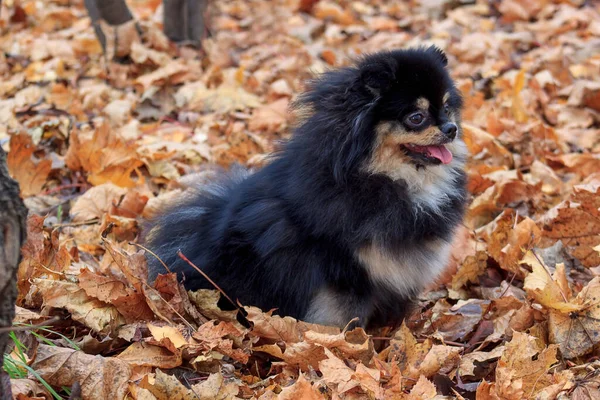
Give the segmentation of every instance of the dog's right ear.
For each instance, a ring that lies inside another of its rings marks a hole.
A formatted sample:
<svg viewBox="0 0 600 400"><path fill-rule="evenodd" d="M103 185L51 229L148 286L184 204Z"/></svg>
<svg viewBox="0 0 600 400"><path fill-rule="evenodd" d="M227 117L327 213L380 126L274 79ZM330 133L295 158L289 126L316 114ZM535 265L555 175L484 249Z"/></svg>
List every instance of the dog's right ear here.
<svg viewBox="0 0 600 400"><path fill-rule="evenodd" d="M396 75L397 67L395 59L389 57L376 60L368 61L360 66L360 80L366 89L375 96L380 96L390 89L396 80Z"/></svg>

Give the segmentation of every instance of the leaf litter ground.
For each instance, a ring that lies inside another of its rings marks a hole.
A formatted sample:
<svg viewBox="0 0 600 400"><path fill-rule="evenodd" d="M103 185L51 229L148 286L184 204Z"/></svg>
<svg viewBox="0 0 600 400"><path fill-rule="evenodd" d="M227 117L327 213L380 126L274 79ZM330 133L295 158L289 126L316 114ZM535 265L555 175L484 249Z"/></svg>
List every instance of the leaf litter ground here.
<svg viewBox="0 0 600 400"><path fill-rule="evenodd" d="M160 30L162 7L159 0L136 0L129 2L144 31L141 39L131 24L108 30L110 54L126 58L125 63L105 62L81 1L3 1L1 15L0 144L9 151L8 165L30 210L28 237L18 275L19 297L15 324L36 324L53 320L51 329L16 335L27 348L22 357L35 374L11 380L16 399L51 398L38 376L59 391L79 382L84 398L95 399L323 399L417 399L450 398L507 399L600 399L600 277L600 7L597 2L537 0L484 2L422 1L218 1L210 6L211 34L200 51L170 44ZM287 109L311 75L346 63L364 52L434 43L448 52L451 70L465 99L464 133L470 156L468 169L470 198L468 216L459 233L446 274L421 297L416 311L399 330L367 333L308 324L246 306L244 311L252 329L239 324L235 311L219 310L217 290L187 293L171 274L147 285L144 250L135 245L143 218L152 217L162 205L182 196L192 183L211 180L211 165L227 166L234 162L259 168L297 119Z"/></svg>

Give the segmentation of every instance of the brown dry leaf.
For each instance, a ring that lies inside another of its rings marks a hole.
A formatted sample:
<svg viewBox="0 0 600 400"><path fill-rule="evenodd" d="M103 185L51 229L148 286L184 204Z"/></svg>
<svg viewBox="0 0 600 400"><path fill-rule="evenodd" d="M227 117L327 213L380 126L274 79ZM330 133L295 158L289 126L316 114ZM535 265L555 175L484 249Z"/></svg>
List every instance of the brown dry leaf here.
<svg viewBox="0 0 600 400"><path fill-rule="evenodd" d="M547 307L566 312L577 311L579 306L567 303L570 298L570 290L561 283L562 278L558 278L564 273L564 266L557 268L554 278L551 275L548 268L539 257L535 256L533 252L528 252L521 262L523 264L529 264L533 271L526 276L523 287L538 303Z"/></svg>
<svg viewBox="0 0 600 400"><path fill-rule="evenodd" d="M43 159L35 162L32 157L36 149L30 136L25 133L20 133L12 136L10 142L10 150L8 153L6 161L10 175L18 181L22 196L26 197L39 194L45 183L52 168L52 161L48 159Z"/></svg>
<svg viewBox="0 0 600 400"><path fill-rule="evenodd" d="M458 290L468 283L477 283L479 277L486 271L488 257L486 253L479 250L474 256L467 256L452 278L451 287L454 290Z"/></svg>
<svg viewBox="0 0 600 400"><path fill-rule="evenodd" d="M178 351L172 352L164 347L140 342L134 342L116 357L120 360L124 361L132 367L146 366L162 368L166 369L175 368L182 364L182 352Z"/></svg>
<svg viewBox="0 0 600 400"><path fill-rule="evenodd" d="M345 364L340 358L336 357L333 353L326 349L324 349L326 358L319 362L319 369L323 376L323 381L329 386L336 390L336 392L341 394L354 388L355 387L359 386L359 382L353 379L354 371Z"/></svg>
<svg viewBox="0 0 600 400"><path fill-rule="evenodd" d="M516 20L528 21L536 16L547 2L544 0L534 0L526 2L521 2L517 0L502 0L499 6L499 10L503 17L503 20L507 22L512 22Z"/></svg>
<svg viewBox="0 0 600 400"><path fill-rule="evenodd" d="M318 369L319 362L326 359L325 348L319 345L304 342L286 344L285 351L277 344L270 344L252 347L254 352L261 351L284 361L290 366L297 367L303 372L307 372Z"/></svg>
<svg viewBox="0 0 600 400"><path fill-rule="evenodd" d="M209 89L205 87L198 87L194 93L189 105L193 109L205 109L209 111L214 111L223 114L236 111L242 111L248 108L256 108L263 105L258 97L248 92L238 85L232 84L223 84L215 89Z"/></svg>
<svg viewBox="0 0 600 400"><path fill-rule="evenodd" d="M362 361L367 364L374 354L373 351L373 344L369 337L362 328L357 328L351 331L346 331L335 335L310 331L304 332L304 340L309 343L317 344L327 348L332 351L336 351L336 354L341 354L346 357Z"/></svg>
<svg viewBox="0 0 600 400"><path fill-rule="evenodd" d="M484 351L476 351L466 354L461 357L458 372L461 377L471 377L476 378L477 376L475 371L477 368L477 364L490 363L501 357L505 349L505 346L499 346L488 352Z"/></svg>
<svg viewBox="0 0 600 400"><path fill-rule="evenodd" d="M564 357L569 359L584 355L590 352L600 341L600 278L596 277L586 285L582 291L573 299L568 303L573 309L573 311L566 311L563 306L559 309L554 307L550 309L548 321L549 337L550 342L558 344L561 353Z"/></svg>
<svg viewBox="0 0 600 400"><path fill-rule="evenodd" d="M282 98L271 103L255 109L248 123L248 128L253 131L264 131L268 133L278 132L286 124L289 104L289 100L286 98Z"/></svg>
<svg viewBox="0 0 600 400"><path fill-rule="evenodd" d="M203 352L216 351L222 354L226 355L239 362L244 363L248 362L249 354L243 350L238 348L233 348L234 342L233 338L240 338L244 336L245 332L241 331L231 323L222 321L216 324L211 320L198 328L198 329L192 336L200 343L195 346L196 350L190 350L190 352Z"/></svg>
<svg viewBox="0 0 600 400"><path fill-rule="evenodd" d="M600 244L600 181L595 180L589 184L575 186L570 198L549 211L540 220L543 236L551 240L550 244L559 239L565 245L569 254L576 258L586 267L594 267L600 265L600 254L592 248Z"/></svg>
<svg viewBox="0 0 600 400"><path fill-rule="evenodd" d="M187 293L179 283L175 273L159 275L154 282L154 288L144 285L142 289L148 305L157 316L166 321L175 321L185 314L185 310L183 296L187 296Z"/></svg>
<svg viewBox="0 0 600 400"><path fill-rule="evenodd" d="M449 371L457 365L461 349L442 345L433 345L428 338L422 344L418 342L404 323L401 328L390 343L390 350L387 356L388 360L398 359L400 370L403 377L416 380L422 375L429 378L440 371Z"/></svg>
<svg viewBox="0 0 600 400"><path fill-rule="evenodd" d="M295 400L299 399L312 400L320 400L325 398L323 394L320 393L318 389L307 380L302 373L301 373L296 381L292 385L284 387L277 397L278 400Z"/></svg>
<svg viewBox="0 0 600 400"><path fill-rule="evenodd" d="M15 316L12 323L30 324L34 324L44 319L40 313L36 312L17 306L15 306Z"/></svg>
<svg viewBox="0 0 600 400"><path fill-rule="evenodd" d="M113 126L120 126L124 125L128 122L130 118L133 105L131 101L127 99L118 99L111 102L103 109L103 113L108 117L110 121Z"/></svg>
<svg viewBox="0 0 600 400"><path fill-rule="evenodd" d="M143 91L147 91L153 86L159 86L167 84L170 79L175 79L178 75L182 75L189 71L188 66L180 62L172 61L162 67L157 69L154 71L139 77L134 82L142 86Z"/></svg>
<svg viewBox="0 0 600 400"><path fill-rule="evenodd" d="M78 222L90 220L98 218L99 219L104 215L119 198L127 193L125 189L119 187L111 183L105 183L91 188L76 200L71 209L70 212L74 222Z"/></svg>
<svg viewBox="0 0 600 400"><path fill-rule="evenodd" d="M44 307L64 308L71 313L73 319L83 324L98 333L102 333L107 334L116 331L117 327L125 323L124 319L114 306L105 303L86 294L84 290L74 283L45 279L37 278L33 280L33 284L44 300Z"/></svg>
<svg viewBox="0 0 600 400"><path fill-rule="evenodd" d="M600 154L586 153L571 153L555 156L548 156L549 160L565 167L567 171L575 173L582 177L586 177L599 171L600 171Z"/></svg>
<svg viewBox="0 0 600 400"><path fill-rule="evenodd" d="M79 281L79 286L85 291L88 296L96 298L105 303L113 305L125 319L127 323L131 323L135 321L144 321L151 320L155 317L153 313L146 303L143 293L132 287L122 280L114 276L106 276L95 273L87 269L83 269L78 277Z"/></svg>
<svg viewBox="0 0 600 400"><path fill-rule="evenodd" d="M148 383L144 388L148 390L159 400L198 400L196 392L185 387L175 376L168 375L156 368L154 380L151 384Z"/></svg>
<svg viewBox="0 0 600 400"><path fill-rule="evenodd" d="M439 305L446 303L444 300L440 300L433 309L432 326L441 337L447 341L454 341L467 337L476 327L481 321L484 311L489 308L489 301L477 299L469 299L468 301L460 300L453 306L447 308Z"/></svg>
<svg viewBox="0 0 600 400"><path fill-rule="evenodd" d="M356 19L350 11L351 10L344 10L343 7L335 2L321 0L313 6L313 13L316 18L321 19L331 19L337 23L343 25L349 25L357 23Z"/></svg>
<svg viewBox="0 0 600 400"><path fill-rule="evenodd" d="M437 395L437 391L434 384L425 377L426 376L421 375L415 385L411 390L409 394L406 398L408 400L433 399L435 399Z"/></svg>
<svg viewBox="0 0 600 400"><path fill-rule="evenodd" d="M502 210L509 211L514 207L520 203L527 202L535 204L540 200L541 195L539 187L533 186L522 180L508 179L503 179L487 189L480 195L475 198L470 206L467 218L476 229L488 223Z"/></svg>
<svg viewBox="0 0 600 400"><path fill-rule="evenodd" d="M202 382L192 385L191 389L197 395L196 399L203 400L224 399L233 399L238 398L239 386L238 382L230 379L226 380L220 372L209 374L207 379Z"/></svg>
<svg viewBox="0 0 600 400"><path fill-rule="evenodd" d="M170 326L160 326L153 324L149 323L147 326L149 330L155 341L173 352L176 350L189 345L188 341L184 337L181 330L176 327Z"/></svg>
<svg viewBox="0 0 600 400"><path fill-rule="evenodd" d="M70 349L40 344L37 350L37 354L31 366L46 382L55 387L71 387L76 382L80 382L83 398L92 400L115 399L123 399L128 392L128 381L132 372L131 368L123 361L117 359L91 355Z"/></svg>
<svg viewBox="0 0 600 400"><path fill-rule="evenodd" d="M515 400L529 398L535 398L536 393L545 387L557 383L554 379L560 377L550 372L551 367L558 361L556 357L558 346L552 345L547 347L540 345L535 337L519 332L515 332L511 341L507 344L503 354L498 363L496 371L496 382L494 386L495 394L501 398Z"/></svg>
<svg viewBox="0 0 600 400"><path fill-rule="evenodd" d="M286 343L295 343L303 340L303 333L310 330L317 333L339 334L340 329L336 327L323 326L304 322L288 317L273 316L272 311L268 312L263 312L259 309L255 307L243 307L248 314L246 317L253 325L252 333L262 338L285 342Z"/></svg>
<svg viewBox="0 0 600 400"><path fill-rule="evenodd" d="M67 248L59 243L59 231L47 232L44 227L44 223L45 217L35 215L31 215L27 221L27 240L22 248L22 259L17 272L17 284L19 291L19 302L23 303L28 295L31 285L31 280L38 277L53 279L57 279L60 274L68 269L72 262L72 258Z"/></svg>
<svg viewBox="0 0 600 400"><path fill-rule="evenodd" d="M360 388L369 397L373 397L377 399L383 398L383 391L380 385L380 372L376 369L368 368L361 363L357 364L355 371L347 366L341 359L337 357L329 350L325 349L325 353L326 359L319 362L319 369L323 375L322 379L330 388L334 389L336 393L343 394L355 388Z"/></svg>
<svg viewBox="0 0 600 400"><path fill-rule="evenodd" d="M216 290L201 289L196 291L190 291L189 296L192 303L197 307L201 314L210 319L215 319L229 322L236 323L236 316L238 312L237 310L229 311L224 311L219 308L217 304L221 296L220 292Z"/></svg>
<svg viewBox="0 0 600 400"><path fill-rule="evenodd" d="M137 156L135 145L125 142L106 122L102 122L100 126L90 132L75 131L71 135L70 145L65 158L66 165L73 170L82 169L88 173L88 181L94 185L99 185L106 182L111 182L120 187L133 187L135 183L131 177L132 173L144 164Z"/></svg>
<svg viewBox="0 0 600 400"><path fill-rule="evenodd" d="M584 80L580 80L575 82L573 89L569 97L567 104L571 106L582 106L591 108L597 111L600 111L600 82Z"/></svg>
<svg viewBox="0 0 600 400"><path fill-rule="evenodd" d="M488 253L499 263L500 267L520 277L524 276L524 272L518 264L526 251L533 248L538 242L541 236L541 232L534 221L528 218L520 219L515 211L511 209L507 209L494 220L493 222L486 226L483 237L488 244Z"/></svg>
<svg viewBox="0 0 600 400"><path fill-rule="evenodd" d="M10 379L10 382L13 399L20 400L36 400L50 399L53 397L42 384L37 381L30 379Z"/></svg>
<svg viewBox="0 0 600 400"><path fill-rule="evenodd" d="M130 190L122 197L120 197L118 202L112 202L107 212L111 215L129 218L137 218L141 216L149 199L147 196L139 191L134 190Z"/></svg>
<svg viewBox="0 0 600 400"><path fill-rule="evenodd" d="M512 155L498 140L488 133L481 129L469 123L463 123L464 140L470 153L474 158L481 159L487 159L493 165L505 165L510 167L513 163Z"/></svg>

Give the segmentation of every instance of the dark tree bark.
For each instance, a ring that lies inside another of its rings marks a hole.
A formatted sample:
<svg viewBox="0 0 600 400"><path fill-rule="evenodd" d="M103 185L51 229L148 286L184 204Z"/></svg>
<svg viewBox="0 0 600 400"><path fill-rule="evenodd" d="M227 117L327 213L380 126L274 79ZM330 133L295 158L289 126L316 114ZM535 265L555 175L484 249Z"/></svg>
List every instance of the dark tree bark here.
<svg viewBox="0 0 600 400"><path fill-rule="evenodd" d="M15 312L15 303L17 295L16 278L17 270L21 256L20 249L26 237L26 229L25 224L27 215L27 211L19 195L19 184L10 177L6 165L6 154L0 146L0 327L11 327ZM11 400L10 380L7 374L0 367L0 400ZM3 365L5 352L10 339L8 333L0 331L0 366Z"/></svg>
<svg viewBox="0 0 600 400"><path fill-rule="evenodd" d="M165 33L169 39L175 42L188 42L197 45L199 45L205 31L204 14L208 4L208 0L163 0L164 10L164 19L163 24Z"/></svg>

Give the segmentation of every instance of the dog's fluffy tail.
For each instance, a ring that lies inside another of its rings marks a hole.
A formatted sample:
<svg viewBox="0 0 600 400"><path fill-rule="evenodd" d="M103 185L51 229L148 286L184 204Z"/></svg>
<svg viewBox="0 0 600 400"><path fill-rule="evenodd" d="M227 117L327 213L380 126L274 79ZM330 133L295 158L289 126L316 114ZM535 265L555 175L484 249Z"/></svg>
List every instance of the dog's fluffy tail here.
<svg viewBox="0 0 600 400"><path fill-rule="evenodd" d="M198 251L200 247L206 248L206 241L210 239L201 233L213 230L210 226L211 214L218 212L226 204L232 189L250 175L251 171L239 166L235 166L229 171L215 170L211 177L211 182L193 182L184 192L181 199L161 210L158 216L145 224L142 242L166 264L171 272L181 273L191 268L177 254L179 250L190 259L199 260ZM149 282L154 281L158 274L167 273L162 263L154 256L148 253ZM200 240L205 241L200 245Z"/></svg>

